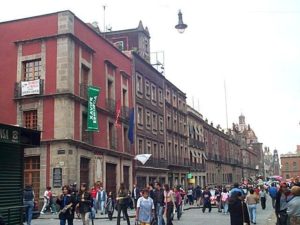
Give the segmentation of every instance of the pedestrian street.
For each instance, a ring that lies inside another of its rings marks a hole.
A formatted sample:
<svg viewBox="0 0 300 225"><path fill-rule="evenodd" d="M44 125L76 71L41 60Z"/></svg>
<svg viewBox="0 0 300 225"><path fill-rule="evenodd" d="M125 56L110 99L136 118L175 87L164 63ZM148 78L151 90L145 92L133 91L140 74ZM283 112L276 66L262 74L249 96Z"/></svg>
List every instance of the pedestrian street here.
<svg viewBox="0 0 300 225"><path fill-rule="evenodd" d="M200 208L193 207L189 209L187 205L186 208L188 210L184 210L182 217L179 221L175 218L173 222L174 225L230 225L230 218L229 214L224 216L223 213L218 213L216 208L212 208L212 213L205 212L204 214ZM266 210L262 210L260 204L257 205L257 225L272 225L276 222L268 220L274 212L271 206L270 198L268 197ZM32 225L58 225L59 221L56 216L41 215L39 219L32 220ZM115 225L117 221L115 217L116 213L115 211L113 220L111 221L105 218L98 218L94 220L94 225ZM134 225L135 219L133 218L134 212L133 210L129 210L129 214L131 217L130 221L132 225ZM74 221L74 225L81 225L83 221L76 219ZM122 219L121 221L121 225L127 225L126 221ZM90 225L92 224L90 220Z"/></svg>

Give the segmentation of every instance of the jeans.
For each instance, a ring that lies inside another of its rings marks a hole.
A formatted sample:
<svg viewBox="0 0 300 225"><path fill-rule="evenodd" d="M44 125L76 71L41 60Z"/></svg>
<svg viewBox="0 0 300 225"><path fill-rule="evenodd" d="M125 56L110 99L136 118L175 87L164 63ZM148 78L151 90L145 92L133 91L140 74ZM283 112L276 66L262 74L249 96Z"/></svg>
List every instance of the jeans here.
<svg viewBox="0 0 300 225"><path fill-rule="evenodd" d="M104 214L105 213L104 209L105 211L105 201L99 201L100 209L99 207L101 214Z"/></svg>
<svg viewBox="0 0 300 225"><path fill-rule="evenodd" d="M252 205L248 205L249 213L250 217L250 221L253 221L251 222L256 223L256 204L250 204Z"/></svg>
<svg viewBox="0 0 300 225"><path fill-rule="evenodd" d="M24 206L26 207L25 216L27 224L27 225L31 225L32 215L33 210L34 206L34 202L32 201L24 201Z"/></svg>
<svg viewBox="0 0 300 225"><path fill-rule="evenodd" d="M226 214L228 213L228 202L222 202L223 206L223 213Z"/></svg>
<svg viewBox="0 0 300 225"><path fill-rule="evenodd" d="M172 202L168 202L166 207L167 207L166 215L167 225L173 225L172 220L173 207L173 203Z"/></svg>
<svg viewBox="0 0 300 225"><path fill-rule="evenodd" d="M162 204L158 203L157 202L156 209L156 213L158 225L162 225L163 223L162 224L163 216L163 212L164 208Z"/></svg>
<svg viewBox="0 0 300 225"><path fill-rule="evenodd" d="M123 214L123 218L124 216L127 221L127 225L130 225L130 222L127 211L127 205L125 204L118 204L118 208L117 221L117 225L120 225L121 213L122 210Z"/></svg>
<svg viewBox="0 0 300 225"><path fill-rule="evenodd" d="M73 225L73 218L66 219L64 218L65 219L60 219L60 225L66 225L66 221L68 221L68 225Z"/></svg>

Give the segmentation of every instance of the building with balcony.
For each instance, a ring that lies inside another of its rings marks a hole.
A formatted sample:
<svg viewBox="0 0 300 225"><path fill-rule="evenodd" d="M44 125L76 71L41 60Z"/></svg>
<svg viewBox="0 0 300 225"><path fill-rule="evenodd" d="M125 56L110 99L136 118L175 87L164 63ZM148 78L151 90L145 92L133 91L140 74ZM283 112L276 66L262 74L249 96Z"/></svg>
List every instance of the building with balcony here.
<svg viewBox="0 0 300 225"><path fill-rule="evenodd" d="M297 147L296 152L292 153L282 154L280 155L281 167L281 175L283 179L288 180L293 179L298 177L299 179L300 175L300 145L297 145Z"/></svg>
<svg viewBox="0 0 300 225"><path fill-rule="evenodd" d="M166 78L164 87L165 99L165 131L166 157L168 161L168 166L169 170L168 177L169 183L171 186L180 185L187 186L187 174L191 171L190 156L188 149L188 143L187 120L187 112L186 97L185 93L184 93L168 80Z"/></svg>
<svg viewBox="0 0 300 225"><path fill-rule="evenodd" d="M0 33L5 35L0 35L0 65L2 69L0 73L0 104L6 107L0 107L0 121L42 131L41 136L41 147L33 149L29 148L25 149L24 182L33 185L36 194L41 197L46 186L52 186L55 193L60 193L62 185L75 182L80 183L84 182L91 186L96 181L101 181L107 190L115 192L122 181L131 189L133 168L132 163L134 152L133 146L129 142L127 136L129 128L129 108L133 107L132 94L131 59L69 11L63 11L55 13L0 23ZM96 106L96 112L100 129L96 132L87 131L87 121L89 117L87 109L88 104L87 91L87 86L94 86L101 89Z"/></svg>
<svg viewBox="0 0 300 225"><path fill-rule="evenodd" d="M236 131L229 129L226 134L223 129L218 125L215 128L212 122L209 124L207 120L203 121L204 133L205 149L205 153L207 157L206 165L207 179L207 185L212 186L226 185L230 185L236 182L240 182L242 177L242 152L238 140L238 136Z"/></svg>
<svg viewBox="0 0 300 225"><path fill-rule="evenodd" d="M207 158L205 154L204 132L203 123L203 118L202 114L201 114L191 107L187 105L187 116L188 138L188 144L189 158L189 162L191 166L190 172L193 179L188 179L188 183L195 186L199 185L200 187L204 187L206 184L206 160Z"/></svg>

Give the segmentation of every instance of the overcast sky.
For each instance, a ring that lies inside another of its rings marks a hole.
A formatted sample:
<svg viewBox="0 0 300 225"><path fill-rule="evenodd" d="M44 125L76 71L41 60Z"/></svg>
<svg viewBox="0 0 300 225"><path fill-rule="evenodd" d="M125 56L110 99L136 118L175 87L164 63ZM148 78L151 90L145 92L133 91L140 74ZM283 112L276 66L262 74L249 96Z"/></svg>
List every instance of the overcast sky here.
<svg viewBox="0 0 300 225"><path fill-rule="evenodd" d="M226 81L229 127L233 122L238 123L238 116L242 113L255 132L260 142L272 150L277 148L281 154L296 150L296 145L300 143L300 41L300 0L196 0L192 1L164 0L74 0L70 1L54 0L28 0L24 1L10 0L1 5L0 12L0 22L64 10L70 10L85 22L97 21L102 31L104 26L104 14L103 5L106 5L105 16L105 24L112 27L112 30L136 28L140 19L148 27L151 37L151 52L164 52L165 62L165 76L188 95L187 102L202 113L203 117L226 128L225 98L224 83ZM177 22L177 13L180 8L183 14L183 21L189 26L184 34L179 34L174 28Z"/></svg>

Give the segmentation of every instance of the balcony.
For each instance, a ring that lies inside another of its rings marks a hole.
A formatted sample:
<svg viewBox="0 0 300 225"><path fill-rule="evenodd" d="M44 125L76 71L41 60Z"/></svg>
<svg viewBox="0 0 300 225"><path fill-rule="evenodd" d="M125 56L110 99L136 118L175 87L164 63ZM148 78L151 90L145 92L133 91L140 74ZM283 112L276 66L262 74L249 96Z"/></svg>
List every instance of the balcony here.
<svg viewBox="0 0 300 225"><path fill-rule="evenodd" d="M201 141L193 139L189 139L189 145L196 148L200 149L204 149L205 147L205 143Z"/></svg>
<svg viewBox="0 0 300 225"><path fill-rule="evenodd" d="M138 161L137 162L137 166L140 167L149 167L160 168L167 169L168 165L168 164L167 160L163 159L152 158L152 156L144 165Z"/></svg>
<svg viewBox="0 0 300 225"><path fill-rule="evenodd" d="M129 107L126 106L122 106L121 111L121 117L125 119L125 120L129 120L130 112Z"/></svg>
<svg viewBox="0 0 300 225"><path fill-rule="evenodd" d="M203 172L207 171L206 170L205 164L192 164L191 167L191 171Z"/></svg>
<svg viewBox="0 0 300 225"><path fill-rule="evenodd" d="M116 109L116 103L114 99L108 98L106 100L106 108L109 112L114 113L115 113Z"/></svg>
<svg viewBox="0 0 300 225"><path fill-rule="evenodd" d="M15 98L20 98L36 96L40 96L44 94L44 80L42 79L38 79L40 80L28 81L15 82L14 94Z"/></svg>

